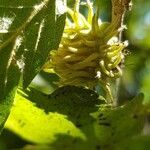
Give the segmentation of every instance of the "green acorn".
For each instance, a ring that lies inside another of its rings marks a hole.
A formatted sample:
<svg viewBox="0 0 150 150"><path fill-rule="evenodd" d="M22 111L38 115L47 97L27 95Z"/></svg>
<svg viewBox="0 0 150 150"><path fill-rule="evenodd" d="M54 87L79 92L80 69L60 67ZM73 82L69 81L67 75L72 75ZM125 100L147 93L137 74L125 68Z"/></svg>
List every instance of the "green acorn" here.
<svg viewBox="0 0 150 150"><path fill-rule="evenodd" d="M122 70L120 66L121 63L124 58L123 50L127 46L127 42L120 42L117 37L120 31L116 28L117 20L111 23L101 22L97 14L94 14L92 4L89 0L87 0L86 5L88 8L88 14L87 18L79 12L79 1L77 0L75 4L74 10L67 8L68 18L67 16L64 32L58 50L51 51L50 55L50 59L47 63L44 68L45 71L53 70L60 78L59 85L68 85L83 86L92 89L100 82L106 92L108 96L109 102L113 100L111 93L110 87L108 79L114 79L119 78L122 74Z"/></svg>

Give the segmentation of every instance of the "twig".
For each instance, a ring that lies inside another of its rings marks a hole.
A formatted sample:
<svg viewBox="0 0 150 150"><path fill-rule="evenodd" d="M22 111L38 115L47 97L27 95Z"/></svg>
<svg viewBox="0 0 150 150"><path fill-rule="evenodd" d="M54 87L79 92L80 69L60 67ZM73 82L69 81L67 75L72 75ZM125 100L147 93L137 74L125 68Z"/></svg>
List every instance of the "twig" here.
<svg viewBox="0 0 150 150"><path fill-rule="evenodd" d="M115 24L114 29L114 30L124 26L124 20L125 14L127 10L131 10L131 0L112 0L112 18L111 23L114 24ZM116 92L114 94L115 99L114 100L114 105L117 105L118 103L118 95L120 84L120 79L121 78L117 79L115 84L116 88ZM124 30L120 30L119 35L118 33L119 41L122 41L122 31Z"/></svg>
<svg viewBox="0 0 150 150"><path fill-rule="evenodd" d="M112 18L111 22L116 22L116 28L117 30L120 26L121 27L122 22L124 19L123 20L124 16L125 13L127 9L128 10L129 10L131 5L131 0L112 0Z"/></svg>

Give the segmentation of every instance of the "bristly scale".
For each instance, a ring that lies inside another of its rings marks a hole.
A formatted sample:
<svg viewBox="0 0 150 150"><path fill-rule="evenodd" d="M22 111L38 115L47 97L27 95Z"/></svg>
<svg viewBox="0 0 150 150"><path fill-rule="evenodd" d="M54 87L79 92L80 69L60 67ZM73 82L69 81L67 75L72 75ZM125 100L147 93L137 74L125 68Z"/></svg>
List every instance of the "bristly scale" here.
<svg viewBox="0 0 150 150"><path fill-rule="evenodd" d="M120 65L124 58L123 49L127 46L127 42L120 42L117 37L120 30L116 29L116 25L117 21L109 23L104 23L98 18L97 14L94 14L92 4L89 0L87 0L86 5L88 8L88 14L87 18L79 12L79 0L77 0L75 4L75 8L73 10L67 7L68 16L66 20L66 24L61 42L58 50L53 50L50 54L50 61L46 63L44 67L45 71L49 71L49 69L53 69L54 71L60 78L59 85L69 85L82 86L87 87L92 89L99 81L103 87L106 92L108 99L107 101L110 102L113 100L111 93L110 86L108 79L116 79L122 75L122 71Z"/></svg>

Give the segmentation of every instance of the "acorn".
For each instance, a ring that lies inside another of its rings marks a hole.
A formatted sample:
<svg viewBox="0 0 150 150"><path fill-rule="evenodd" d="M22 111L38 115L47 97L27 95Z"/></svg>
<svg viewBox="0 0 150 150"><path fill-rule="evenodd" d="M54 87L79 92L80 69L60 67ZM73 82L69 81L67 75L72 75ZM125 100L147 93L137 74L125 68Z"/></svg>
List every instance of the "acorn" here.
<svg viewBox="0 0 150 150"><path fill-rule="evenodd" d="M58 50L54 50L50 52L50 59L44 67L45 71L53 70L60 78L59 83L60 86L66 85L83 86L87 88L93 89L100 82L106 93L110 103L113 99L110 88L110 84L108 80L113 79L119 78L122 74L122 70L120 65L124 58L124 54L123 52L124 48L128 45L127 41L123 42L120 42L117 37L120 30L116 28L117 20L110 23L101 21L98 15L98 13L94 13L92 3L88 0L87 0L86 5L88 9L88 13L87 17L80 13L79 8L80 5L78 0L75 4L75 8L73 9L67 7L67 13L68 15L66 19L66 23L64 31Z"/></svg>

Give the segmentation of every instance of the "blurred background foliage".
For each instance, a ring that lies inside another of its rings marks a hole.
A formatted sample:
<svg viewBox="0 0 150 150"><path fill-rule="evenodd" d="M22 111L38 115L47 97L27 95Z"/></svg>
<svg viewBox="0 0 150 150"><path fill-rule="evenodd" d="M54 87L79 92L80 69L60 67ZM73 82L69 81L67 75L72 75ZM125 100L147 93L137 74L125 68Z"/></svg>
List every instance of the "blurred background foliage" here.
<svg viewBox="0 0 150 150"><path fill-rule="evenodd" d="M138 94L136 93L143 92L145 96L145 103L150 102L150 95L149 91L150 87L150 40L150 6L150 1L146 0L133 0L133 7L131 12L128 12L125 21L127 25L128 29L125 33L124 38L129 40L130 46L129 44L128 50L129 48L129 54L126 59L125 63L124 74L123 76L120 91L121 89L120 96L122 98L128 98L133 97Z"/></svg>
<svg viewBox="0 0 150 150"><path fill-rule="evenodd" d="M126 60L124 66L124 73L122 79L121 77L119 92L119 100L121 104L125 101L123 100L129 99L129 100L136 96L139 92L143 92L145 96L145 103L146 103L150 102L150 91L149 93L150 85L150 1L148 0L133 0L133 4L132 11L130 11L126 13L125 22L128 28L123 34L123 39L121 40L129 40L129 47L128 45ZM51 82L59 80L58 79L58 77L54 75L51 75L51 79L49 74L42 72L38 74L31 84L31 86L45 93L50 94L56 87L56 85ZM23 147L23 146L27 143L21 139L20 138L9 131L5 129L0 137L0 146L1 150L6 149L10 149ZM111 1L109 0L98 0L93 3L96 5L100 5L100 16L103 21L110 21L111 17ZM74 0L68 0L68 4L69 6L73 6L73 4ZM80 11L85 10L83 5L83 7Z"/></svg>

